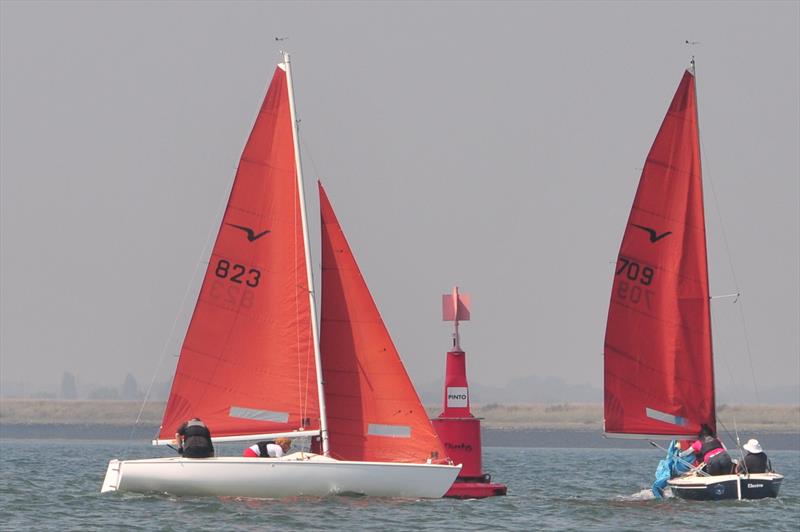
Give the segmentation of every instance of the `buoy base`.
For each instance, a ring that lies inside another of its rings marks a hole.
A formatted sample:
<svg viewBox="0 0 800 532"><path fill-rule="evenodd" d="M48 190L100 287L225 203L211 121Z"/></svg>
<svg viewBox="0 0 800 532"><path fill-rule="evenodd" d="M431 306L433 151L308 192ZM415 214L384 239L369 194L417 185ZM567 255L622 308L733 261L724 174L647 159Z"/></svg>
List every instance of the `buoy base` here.
<svg viewBox="0 0 800 532"><path fill-rule="evenodd" d="M496 496L503 496L507 494L507 486L503 484L490 482L462 482L457 479L444 496L448 498L468 499L477 498L484 498Z"/></svg>

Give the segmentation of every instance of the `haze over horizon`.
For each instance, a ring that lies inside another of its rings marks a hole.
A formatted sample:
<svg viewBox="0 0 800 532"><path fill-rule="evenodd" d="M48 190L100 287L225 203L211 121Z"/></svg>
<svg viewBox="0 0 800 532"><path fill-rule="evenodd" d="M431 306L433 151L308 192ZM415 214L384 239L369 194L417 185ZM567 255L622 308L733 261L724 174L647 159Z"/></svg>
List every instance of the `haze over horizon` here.
<svg viewBox="0 0 800 532"><path fill-rule="evenodd" d="M781 2L357 3L152 3L4 2L0 6L0 392L20 383L57 391L63 372L75 373L85 386L119 386L130 371L141 386L170 380L204 266L241 151L283 45L292 52L312 242L318 239L315 179L322 179L378 306L415 384L422 388L442 377L451 325L441 322L440 297L456 284L473 298L472 320L461 329L471 383L499 389L516 379L560 379L568 386L602 387L602 348L613 266L643 162L690 56L696 56L712 294L742 292L742 296L713 302L717 384L720 394L740 393L744 403L777 388L800 388L800 2ZM318 268L318 246L311 251Z"/></svg>

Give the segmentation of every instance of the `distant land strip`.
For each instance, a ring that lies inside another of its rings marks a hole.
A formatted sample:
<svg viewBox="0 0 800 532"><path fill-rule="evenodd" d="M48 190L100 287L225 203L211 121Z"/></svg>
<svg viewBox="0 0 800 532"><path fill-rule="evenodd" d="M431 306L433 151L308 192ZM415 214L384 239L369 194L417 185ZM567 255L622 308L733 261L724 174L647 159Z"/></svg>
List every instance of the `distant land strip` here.
<svg viewBox="0 0 800 532"><path fill-rule="evenodd" d="M149 402L142 407L141 401L104 400L67 400L9 399L0 399L0 426L39 425L78 425L132 427L136 425L158 427L164 408L164 402ZM501 431L514 430L572 430L602 432L603 407L599 404L564 403L560 404L543 404L515 405L493 404L472 406L473 415L482 419L482 428ZM765 405L755 406L735 405L719 405L717 409L719 430L750 432L800 433L800 405ZM426 407L430 417L436 417L442 409L438 407Z"/></svg>

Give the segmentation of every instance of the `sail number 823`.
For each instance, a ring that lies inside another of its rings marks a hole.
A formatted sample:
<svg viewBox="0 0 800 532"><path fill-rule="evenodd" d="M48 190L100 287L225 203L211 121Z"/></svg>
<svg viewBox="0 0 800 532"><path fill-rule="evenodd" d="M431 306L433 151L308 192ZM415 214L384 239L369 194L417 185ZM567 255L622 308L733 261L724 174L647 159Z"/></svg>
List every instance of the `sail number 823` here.
<svg viewBox="0 0 800 532"><path fill-rule="evenodd" d="M249 268L240 264L231 264L231 262L225 259L220 259L217 264L214 272L216 276L223 279L227 279L232 282L240 284L245 284L250 287L258 287L261 274L260 270L253 268Z"/></svg>

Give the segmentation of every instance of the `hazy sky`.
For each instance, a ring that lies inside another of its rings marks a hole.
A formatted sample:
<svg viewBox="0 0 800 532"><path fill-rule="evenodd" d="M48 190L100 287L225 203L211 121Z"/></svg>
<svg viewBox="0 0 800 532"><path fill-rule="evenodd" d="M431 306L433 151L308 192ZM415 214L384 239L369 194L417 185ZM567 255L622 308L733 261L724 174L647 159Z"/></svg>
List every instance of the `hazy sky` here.
<svg viewBox="0 0 800 532"><path fill-rule="evenodd" d="M713 302L719 388L741 387L750 401L752 382L740 315L742 309L759 387L797 385L800 372L800 4L796 2L516 2L366 3L0 2L1 307L0 382L56 387L64 370L76 373L81 383L118 386L128 370L142 383L170 379L198 287L191 279L207 256L241 151L277 61L280 43L292 52L313 238L319 235L315 178L322 178L370 288L413 379L420 384L441 377L451 327L441 322L440 297L456 283L473 296L472 321L461 328L471 380L496 386L530 374L601 386L604 330L615 259L643 162L691 54L696 57L713 294L743 291L742 299Z"/></svg>

